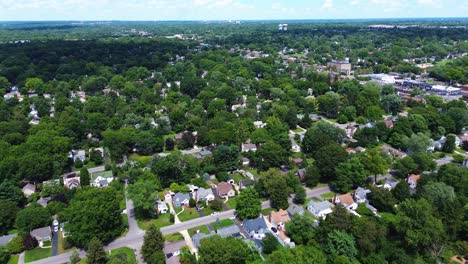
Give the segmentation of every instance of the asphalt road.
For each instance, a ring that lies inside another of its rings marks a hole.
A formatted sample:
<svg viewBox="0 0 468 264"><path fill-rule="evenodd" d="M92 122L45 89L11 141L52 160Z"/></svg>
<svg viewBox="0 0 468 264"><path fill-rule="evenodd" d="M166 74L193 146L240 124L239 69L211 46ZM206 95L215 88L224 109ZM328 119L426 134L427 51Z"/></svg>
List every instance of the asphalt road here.
<svg viewBox="0 0 468 264"><path fill-rule="evenodd" d="M162 235L168 235L199 226L216 222L217 219L221 220L235 217L235 210L221 212L215 216L206 216L175 224L161 228ZM139 250L143 242L144 232L136 226L136 222L131 214L129 213L129 232L123 237L117 239L105 247L105 250L109 250L124 247L130 247ZM67 263L73 252L69 252L57 256L51 257L33 262L30 264L58 264ZM327 186L320 188L306 191L307 197L318 197L322 194L330 192L330 188ZM133 209L133 204L129 199L127 202L127 212L129 212ZM262 210L270 207L269 201L262 202ZM85 251L79 251L81 257L85 256Z"/></svg>

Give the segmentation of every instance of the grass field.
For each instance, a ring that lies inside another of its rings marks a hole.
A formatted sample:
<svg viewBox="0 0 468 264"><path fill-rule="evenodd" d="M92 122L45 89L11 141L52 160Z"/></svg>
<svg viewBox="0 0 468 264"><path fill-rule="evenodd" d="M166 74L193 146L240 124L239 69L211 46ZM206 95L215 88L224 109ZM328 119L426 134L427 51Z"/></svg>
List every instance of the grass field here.
<svg viewBox="0 0 468 264"><path fill-rule="evenodd" d="M192 228L188 230L189 235L192 236L197 233L197 229L200 233L210 234L210 232L207 226L205 225L201 225L203 226L197 226L199 227Z"/></svg>
<svg viewBox="0 0 468 264"><path fill-rule="evenodd" d="M7 263L8 264L16 264L18 263L19 255L12 255Z"/></svg>
<svg viewBox="0 0 468 264"><path fill-rule="evenodd" d="M138 154L134 153L128 156L129 160L138 161L142 163L143 164L151 163L152 159L152 156L142 156Z"/></svg>
<svg viewBox="0 0 468 264"><path fill-rule="evenodd" d="M328 200L333 198L335 194L334 192L331 192L323 194L320 196L324 199Z"/></svg>
<svg viewBox="0 0 468 264"><path fill-rule="evenodd" d="M224 220L220 220L219 223L215 223L217 222L212 223L213 228L216 230L220 229L221 228L229 226L234 225L234 224L233 220L229 219L222 219Z"/></svg>
<svg viewBox="0 0 468 264"><path fill-rule="evenodd" d="M127 259L126 263L131 264L135 264L137 263L135 255L133 250L127 247L122 247L112 250L111 249L110 256L111 256L119 254L125 254L127 258Z"/></svg>
<svg viewBox="0 0 468 264"><path fill-rule="evenodd" d="M7 234L10 235L19 233L18 232L18 230L16 229L11 229L13 230L9 230Z"/></svg>
<svg viewBox="0 0 468 264"><path fill-rule="evenodd" d="M231 197L226 203L227 207L230 209L235 209L236 205L236 203L237 197Z"/></svg>
<svg viewBox="0 0 468 264"><path fill-rule="evenodd" d="M175 234L171 234L164 237L165 239L165 241L171 242L175 242L181 240L185 239L184 238L182 234L178 233L173 233Z"/></svg>
<svg viewBox="0 0 468 264"><path fill-rule="evenodd" d="M144 230L148 230L151 225L154 224L159 228L160 228L171 225L172 224L170 221L170 214L168 213L164 214L161 214L157 219L143 220L137 220L137 221L139 228L143 229Z"/></svg>
<svg viewBox="0 0 468 264"><path fill-rule="evenodd" d="M46 258L52 256L52 248L44 248L46 249L40 248L36 248L25 252L25 259L24 257L25 263L27 263Z"/></svg>
<svg viewBox="0 0 468 264"><path fill-rule="evenodd" d="M245 177L244 177L238 173L234 173L229 175L233 180L234 178L234 182L237 184L241 181L245 179Z"/></svg>
<svg viewBox="0 0 468 264"><path fill-rule="evenodd" d="M179 220L183 222L186 221L200 217L199 216L199 215L195 208L185 208L183 212L178 215Z"/></svg>
<svg viewBox="0 0 468 264"><path fill-rule="evenodd" d="M261 210L261 214L264 215L269 215L270 212L275 210L272 208L268 208L266 209Z"/></svg>

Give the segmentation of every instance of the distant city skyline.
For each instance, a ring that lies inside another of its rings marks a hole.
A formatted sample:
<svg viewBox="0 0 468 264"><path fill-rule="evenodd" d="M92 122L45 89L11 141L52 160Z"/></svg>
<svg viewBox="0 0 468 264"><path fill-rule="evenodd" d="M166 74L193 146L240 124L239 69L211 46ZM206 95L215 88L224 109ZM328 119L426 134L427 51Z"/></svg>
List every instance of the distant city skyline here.
<svg viewBox="0 0 468 264"><path fill-rule="evenodd" d="M464 0L292 0L284 1L248 0L0 0L0 21L34 21L67 20L154 20L162 21L167 20L255 20L322 19L407 18L448 17L466 17L468 13L468 1Z"/></svg>

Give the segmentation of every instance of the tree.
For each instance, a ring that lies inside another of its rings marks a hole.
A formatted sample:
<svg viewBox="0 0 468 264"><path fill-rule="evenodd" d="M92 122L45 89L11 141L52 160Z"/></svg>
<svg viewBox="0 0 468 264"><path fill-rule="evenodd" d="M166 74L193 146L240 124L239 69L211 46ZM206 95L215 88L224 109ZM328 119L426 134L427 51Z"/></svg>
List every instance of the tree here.
<svg viewBox="0 0 468 264"><path fill-rule="evenodd" d="M155 203L158 199L158 190L160 190L160 187L157 181L153 180L138 180L133 184L128 187L128 195L132 200L134 204L136 216L140 218L148 218L153 217L157 213L154 208Z"/></svg>
<svg viewBox="0 0 468 264"><path fill-rule="evenodd" d="M15 202L7 200L0 200L0 235L5 235L13 226L15 222L17 211L18 213L18 207L17 207Z"/></svg>
<svg viewBox="0 0 468 264"><path fill-rule="evenodd" d="M397 201L401 202L411 197L411 194L409 190L409 186L407 182L405 180L401 180L391 191L391 192Z"/></svg>
<svg viewBox="0 0 468 264"><path fill-rule="evenodd" d="M272 141L268 141L260 147L257 152L258 160L258 167L263 170L266 170L273 167L279 167L284 164L288 162L288 152L280 145Z"/></svg>
<svg viewBox="0 0 468 264"><path fill-rule="evenodd" d="M322 178L322 182L328 182L336 178L336 172L335 168L342 162L346 161L348 154L345 149L336 143L325 145L317 150L314 155L314 160L315 160L314 164L318 169Z"/></svg>
<svg viewBox="0 0 468 264"><path fill-rule="evenodd" d="M275 251L270 255L268 257L266 263L279 264L287 263L304 264L312 263L317 264L327 264L327 258L325 254L321 251L315 247L307 246L300 245L293 248L285 248L281 247L281 248Z"/></svg>
<svg viewBox="0 0 468 264"><path fill-rule="evenodd" d="M424 198L432 203L433 206L440 210L447 207L448 204L456 199L456 195L453 187L446 184L442 182L433 182L423 186L423 194Z"/></svg>
<svg viewBox="0 0 468 264"><path fill-rule="evenodd" d="M89 242L87 246L87 253L86 255L88 264L103 264L107 263L107 256L103 248L103 246L100 240L95 237L89 241Z"/></svg>
<svg viewBox="0 0 468 264"><path fill-rule="evenodd" d="M286 233L291 239L293 241L297 244L306 245L311 241L312 241L315 235L315 232L313 228L311 228L313 225L313 220L309 217L296 214L293 216L292 220L286 223Z"/></svg>
<svg viewBox="0 0 468 264"><path fill-rule="evenodd" d="M174 140L170 139L172 138L167 138L165 142L165 145L166 151L170 151L174 150Z"/></svg>
<svg viewBox="0 0 468 264"><path fill-rule="evenodd" d="M328 117L335 118L337 117L339 109L339 107L341 103L340 95L334 92L331 91L324 94L325 95L320 95L317 99L319 111L323 114Z"/></svg>
<svg viewBox="0 0 468 264"><path fill-rule="evenodd" d="M25 208L21 210L17 213L15 225L17 229L24 233L28 233L33 229L42 227L50 225L51 220L51 216L46 208L38 205L33 205Z"/></svg>
<svg viewBox="0 0 468 264"><path fill-rule="evenodd" d="M151 264L165 264L166 262L166 256L162 250L156 250L151 254L146 262L146 263Z"/></svg>
<svg viewBox="0 0 468 264"><path fill-rule="evenodd" d="M294 203L299 204L304 204L306 199L306 191L300 184L296 189L295 195L294 198Z"/></svg>
<svg viewBox="0 0 468 264"><path fill-rule="evenodd" d="M250 250L248 246L241 240L231 237L226 238L222 238L219 236L213 236L208 238L202 239L199 249L199 262L207 264L215 264L224 263L229 264L246 263L247 258L250 254Z"/></svg>
<svg viewBox="0 0 468 264"><path fill-rule="evenodd" d="M30 250L36 248L39 244L36 238L32 237L29 233L22 236L23 243L25 250Z"/></svg>
<svg viewBox="0 0 468 264"><path fill-rule="evenodd" d="M279 248L280 245L277 239L273 234L269 233L262 239L263 250L262 252L266 254L270 254Z"/></svg>
<svg viewBox="0 0 468 264"><path fill-rule="evenodd" d="M109 242L121 234L124 228L120 211L119 200L115 189L111 188L102 189L93 188L89 189L80 189L72 200L69 207L63 212L63 216L65 224L65 228L69 233L67 240L76 246L83 247L94 237L105 243Z"/></svg>
<svg viewBox="0 0 468 264"><path fill-rule="evenodd" d="M68 263L69 264L77 264L79 263L81 259L78 252L76 251L74 251L70 257L70 259Z"/></svg>
<svg viewBox="0 0 468 264"><path fill-rule="evenodd" d="M358 158L355 157L347 161L340 163L336 168L336 180L332 181L331 186L339 192L344 193L348 192L353 189L364 184L367 178L368 174L364 167Z"/></svg>
<svg viewBox="0 0 468 264"><path fill-rule="evenodd" d="M325 121L319 121L313 125L310 129L308 129L304 136L303 142L303 146L304 152L309 153L315 153L321 147L328 144L335 143L339 143L345 136L345 131L340 129L329 123Z"/></svg>
<svg viewBox="0 0 468 264"><path fill-rule="evenodd" d="M429 136L421 132L416 134L412 134L411 137L404 140L404 146L405 144L407 150L412 153L424 152L428 152L428 150L432 144L432 142Z"/></svg>
<svg viewBox="0 0 468 264"><path fill-rule="evenodd" d="M453 153L456 147L455 140L456 142L456 136L452 134L448 135L447 135L445 144L443 145L442 150L447 153Z"/></svg>
<svg viewBox="0 0 468 264"><path fill-rule="evenodd" d="M159 228L154 225L151 225L147 232L146 232L141 250L141 254L142 254L144 260L148 263L155 263L153 254L155 254L155 252L159 252L163 250L164 246L164 238ZM153 261L149 261L152 260L153 258Z"/></svg>
<svg viewBox="0 0 468 264"><path fill-rule="evenodd" d="M34 91L39 94L41 94L43 91L43 87L44 83L42 79L38 78L28 78L26 81L25 86L30 92Z"/></svg>
<svg viewBox="0 0 468 264"><path fill-rule="evenodd" d="M222 204L223 206L223 202L219 199L214 199L213 201L209 202L209 205L212 210L217 211L221 211L223 209Z"/></svg>
<svg viewBox="0 0 468 264"><path fill-rule="evenodd" d="M400 177L401 178L405 178L410 174L416 172L418 166L414 160L411 156L406 156L406 157L399 159L396 160L394 166L393 164L393 169L395 169L398 173Z"/></svg>
<svg viewBox="0 0 468 264"><path fill-rule="evenodd" d="M222 145L220 146L214 150L213 154L213 158L214 162L217 167L218 171L230 171L234 170L238 167L240 154L239 151L238 147L234 145L226 146L227 145Z"/></svg>
<svg viewBox="0 0 468 264"><path fill-rule="evenodd" d="M90 176L89 172L86 168L82 168L81 170L80 168L80 185L83 186L89 186L90 184Z"/></svg>
<svg viewBox="0 0 468 264"><path fill-rule="evenodd" d="M315 167L310 165L306 169L304 177L304 182L307 187L312 188L316 186L319 183L320 177L321 179L319 170Z"/></svg>
<svg viewBox="0 0 468 264"><path fill-rule="evenodd" d="M397 217L396 230L402 237L406 245L411 248L416 250L421 251L430 247L440 249L445 240L445 231L441 221L432 215L433 209L431 205L424 199L415 200L409 199L399 204L397 211Z"/></svg>
<svg viewBox="0 0 468 264"><path fill-rule="evenodd" d="M328 238L327 249L332 255L346 256L350 259L354 259L358 253L355 240L353 236L344 232L336 230L328 234Z"/></svg>
<svg viewBox="0 0 468 264"><path fill-rule="evenodd" d="M392 212L397 201L395 199L390 191L380 188L371 188L371 192L367 196L371 204L376 208L381 211L388 212Z"/></svg>
<svg viewBox="0 0 468 264"><path fill-rule="evenodd" d="M386 227L375 220L375 218L358 218L353 225L352 229L352 233L356 239L357 244L362 251L367 255L379 251L385 242L385 238L387 233Z"/></svg>
<svg viewBox="0 0 468 264"><path fill-rule="evenodd" d="M16 254L20 253L25 250L24 249L23 240L22 236L19 236L15 237L11 240L10 240L6 246L7 250L12 254Z"/></svg>
<svg viewBox="0 0 468 264"><path fill-rule="evenodd" d="M266 197L270 198L270 203L272 208L279 209L285 209L289 207L288 196L292 191L288 184L287 178L279 173L278 169L271 169L267 171L260 174L259 180L255 187L255 188L261 197Z"/></svg>
<svg viewBox="0 0 468 264"><path fill-rule="evenodd" d="M436 169L437 165L436 163L428 153L419 152L421 153L416 153L413 155L412 156L415 162L418 166L418 171L430 171Z"/></svg>
<svg viewBox="0 0 468 264"><path fill-rule="evenodd" d="M327 234L335 230L339 230L347 232L350 230L353 225L353 217L343 205L337 204L334 209L332 213L327 215L326 219L320 223L319 227L319 231L321 231L321 234Z"/></svg>
<svg viewBox="0 0 468 264"><path fill-rule="evenodd" d="M361 159L362 164L363 164L365 169L374 176L374 182L377 182L377 175L382 175L386 173L388 171L389 165L385 157L383 156L387 154L385 154L376 150L371 150L365 152Z"/></svg>
<svg viewBox="0 0 468 264"><path fill-rule="evenodd" d="M196 206L196 202L195 199L191 198L190 197L189 203L189 207L194 208Z"/></svg>
<svg viewBox="0 0 468 264"><path fill-rule="evenodd" d="M15 202L18 206L22 206L26 201L26 199L23 194L22 190L10 182L8 181L3 181L0 185L0 200L9 200Z"/></svg>
<svg viewBox="0 0 468 264"><path fill-rule="evenodd" d="M10 254L6 248L0 248L0 263L8 263L10 259ZM1 92L1 87L0 90ZM1 82L1 78L0 81ZM1 83L0 84L1 86Z"/></svg>
<svg viewBox="0 0 468 264"><path fill-rule="evenodd" d="M250 219L257 218L261 210L261 202L259 198L258 194L256 190L252 188L247 188L242 191L238 197L236 203L236 215L241 219Z"/></svg>

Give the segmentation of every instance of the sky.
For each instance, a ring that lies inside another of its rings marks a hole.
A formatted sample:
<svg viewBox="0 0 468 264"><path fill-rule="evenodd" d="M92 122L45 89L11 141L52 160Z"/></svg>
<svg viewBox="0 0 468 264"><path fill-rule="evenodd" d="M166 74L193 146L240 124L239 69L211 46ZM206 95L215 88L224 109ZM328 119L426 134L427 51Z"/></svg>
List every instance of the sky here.
<svg viewBox="0 0 468 264"><path fill-rule="evenodd" d="M339 19L362 18L406 18L429 17L467 17L468 11L468 0L462 0L275 0L271 1L263 0L0 0L0 21L12 21L27 20L31 21L56 20L245 20L294 19Z"/></svg>

